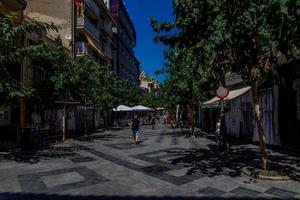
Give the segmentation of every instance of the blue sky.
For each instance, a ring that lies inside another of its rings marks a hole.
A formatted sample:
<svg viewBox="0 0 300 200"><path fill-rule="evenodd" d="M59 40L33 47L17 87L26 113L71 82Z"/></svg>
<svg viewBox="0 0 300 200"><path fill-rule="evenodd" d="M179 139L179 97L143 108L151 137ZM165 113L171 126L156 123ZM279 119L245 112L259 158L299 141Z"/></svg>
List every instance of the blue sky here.
<svg viewBox="0 0 300 200"><path fill-rule="evenodd" d="M158 19L158 21L170 21L173 19L172 12L172 0L124 0L126 6L135 26L137 34L137 46L135 49L135 53L137 58L141 64L141 69L149 75L154 77L161 81L163 80L164 76L159 76L155 75L154 71L163 67L164 60L163 55L163 49L164 47L160 44L155 44L153 41L155 34L150 25L149 17L152 16Z"/></svg>

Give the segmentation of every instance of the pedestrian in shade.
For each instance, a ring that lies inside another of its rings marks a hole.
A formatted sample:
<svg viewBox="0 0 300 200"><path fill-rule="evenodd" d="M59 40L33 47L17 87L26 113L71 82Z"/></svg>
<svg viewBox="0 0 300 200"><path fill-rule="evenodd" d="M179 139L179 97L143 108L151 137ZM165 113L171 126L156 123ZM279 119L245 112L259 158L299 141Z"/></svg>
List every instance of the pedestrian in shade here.
<svg viewBox="0 0 300 200"><path fill-rule="evenodd" d="M153 112L151 116L151 120L152 130L156 129L155 128L156 118L154 113Z"/></svg>
<svg viewBox="0 0 300 200"><path fill-rule="evenodd" d="M140 120L138 119L138 115L135 114L133 119L131 120L130 125L131 130L132 130L134 142L137 144L138 142L139 132L139 128Z"/></svg>

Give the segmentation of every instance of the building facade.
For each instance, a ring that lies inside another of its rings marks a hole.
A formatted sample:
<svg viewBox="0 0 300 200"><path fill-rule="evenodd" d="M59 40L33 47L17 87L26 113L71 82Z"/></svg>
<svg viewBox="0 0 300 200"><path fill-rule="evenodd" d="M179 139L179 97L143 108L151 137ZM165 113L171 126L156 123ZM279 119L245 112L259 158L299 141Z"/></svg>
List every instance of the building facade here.
<svg viewBox="0 0 300 200"><path fill-rule="evenodd" d="M77 59L85 55L89 55L100 65L109 67L116 72L116 61L115 57L117 48L114 42L114 36L112 30L117 24L110 11L110 2L102 0L29 0L25 12L25 14L28 18L50 23L54 23L60 27L59 32L47 31L47 37L52 39L59 35L65 48L71 57ZM77 118L73 117L66 125L67 131L69 124L74 124L69 127L73 130L76 125L76 130L81 130L83 126L82 121L75 121L83 115L83 106L71 106L73 110L67 113L68 115L72 116L76 113ZM93 113L91 109L89 109L86 116L89 120L93 118ZM26 107L23 112L30 110L30 106ZM93 128L93 125L88 124L87 128ZM56 110L57 117L60 113L60 110ZM25 117L22 124L23 124L27 121ZM61 130L56 127L57 131ZM88 121L92 122L95 120L90 120Z"/></svg>
<svg viewBox="0 0 300 200"><path fill-rule="evenodd" d="M110 0L110 6L112 14L117 22L117 29L115 32L115 39L117 46L116 57L117 67L116 71L118 76L129 81L130 83L134 84L139 85L139 81L140 67L139 62L135 56L134 49L136 45L136 32L132 21L128 13L125 5L123 0Z"/></svg>
<svg viewBox="0 0 300 200"><path fill-rule="evenodd" d="M44 1L36 0L29 0L25 13L30 18L45 22L53 23L60 26L60 29L58 33L50 31L48 34L52 37L56 37L59 34L65 47L75 59L86 54L92 56L100 65L113 65L113 49L116 49L115 45L113 41L112 27L116 26L116 23L109 10L109 4L102 0L42 0Z"/></svg>
<svg viewBox="0 0 300 200"><path fill-rule="evenodd" d="M159 87L158 81L154 78L153 77L149 77L144 71L142 72L141 72L139 77L140 81L140 88L144 91L151 93L156 92Z"/></svg>
<svg viewBox="0 0 300 200"><path fill-rule="evenodd" d="M61 28L57 31L50 31L42 33L43 39L47 40L49 45L55 45L54 38L60 37L65 48L69 55L75 59L84 55L88 55L101 65L106 65L112 69L115 74L135 84L139 83L139 64L134 55L133 49L136 44L136 34L132 22L122 1L115 2L110 0L32 0L28 1L20 0L0 0L0 17L9 15L18 16L13 18L16 24L26 20L36 20L44 22L53 23ZM5 107L0 107L0 126L8 125L12 125L12 121L20 122L21 128L27 126L30 114L35 106L35 102L31 102L24 98L20 98L20 104L15 113L11 108ZM35 73L31 67L32 63L27 59L17 68L19 81L26 84L35 84L39 79L39 75ZM34 44L39 40L39 36L35 34L25 34L22 38L21 45L28 46ZM14 112L16 116L11 116ZM78 109L77 110L81 109L79 105ZM14 120L12 118L19 118Z"/></svg>

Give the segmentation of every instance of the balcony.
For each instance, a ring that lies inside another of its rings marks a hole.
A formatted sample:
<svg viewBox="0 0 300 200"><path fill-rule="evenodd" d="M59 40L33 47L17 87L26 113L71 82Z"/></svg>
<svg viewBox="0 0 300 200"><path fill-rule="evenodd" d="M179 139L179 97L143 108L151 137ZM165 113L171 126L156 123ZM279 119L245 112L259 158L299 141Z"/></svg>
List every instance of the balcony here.
<svg viewBox="0 0 300 200"><path fill-rule="evenodd" d="M86 5L87 5L94 14L98 17L100 14L99 7L95 1L93 0L85 0Z"/></svg>
<svg viewBox="0 0 300 200"><path fill-rule="evenodd" d="M128 58L124 55L121 53L120 52L120 57L121 63L125 64L125 65L131 69L132 73L138 73L138 71L136 65L131 62L130 62L129 58Z"/></svg>
<svg viewBox="0 0 300 200"><path fill-rule="evenodd" d="M122 42L123 46L124 46L128 49L126 50L129 50L131 54L134 54L134 52L133 48L131 44L132 44L128 37L126 36L124 32L119 34L119 38Z"/></svg>
<svg viewBox="0 0 300 200"><path fill-rule="evenodd" d="M75 44L75 48L76 56L82 56L90 53L89 44L84 42L76 42Z"/></svg>
<svg viewBox="0 0 300 200"><path fill-rule="evenodd" d="M112 29L110 24L106 21L102 21L101 26L101 28L107 35L112 36Z"/></svg>
<svg viewBox="0 0 300 200"><path fill-rule="evenodd" d="M108 43L104 44L102 49L105 53L111 57L112 57L112 52L111 45L108 45L111 43Z"/></svg>
<svg viewBox="0 0 300 200"><path fill-rule="evenodd" d="M99 40L99 36L100 34L96 27L92 23L88 18L82 15L83 16L77 16L77 28L83 27L87 29L97 40Z"/></svg>
<svg viewBox="0 0 300 200"><path fill-rule="evenodd" d="M120 77L121 77L127 80L132 83L137 83L137 79L125 69L121 67L120 72Z"/></svg>

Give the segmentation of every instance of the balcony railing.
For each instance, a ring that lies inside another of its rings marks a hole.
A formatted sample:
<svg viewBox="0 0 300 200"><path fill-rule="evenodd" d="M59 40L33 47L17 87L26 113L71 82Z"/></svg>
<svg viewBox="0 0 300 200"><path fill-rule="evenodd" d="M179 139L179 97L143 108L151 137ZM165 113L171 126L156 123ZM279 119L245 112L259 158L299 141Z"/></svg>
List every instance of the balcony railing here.
<svg viewBox="0 0 300 200"><path fill-rule="evenodd" d="M111 26L107 21L103 21L101 24L101 28L109 35L111 36L112 34L112 30Z"/></svg>
<svg viewBox="0 0 300 200"><path fill-rule="evenodd" d="M129 40L125 35L125 33L121 33L120 35L119 33L119 37L120 39L127 48L133 55L134 53L133 47L129 44L131 44Z"/></svg>
<svg viewBox="0 0 300 200"><path fill-rule="evenodd" d="M78 16L77 19L77 26L82 26L88 30L95 38L99 39L99 31L96 29L98 28L94 26L96 25L93 25L91 21L86 17L82 15L83 16Z"/></svg>
<svg viewBox="0 0 300 200"><path fill-rule="evenodd" d="M112 52L111 45L108 44L110 43L106 43L106 45L105 43L102 49L105 53L111 56L112 56Z"/></svg>
<svg viewBox="0 0 300 200"><path fill-rule="evenodd" d="M120 52L120 56L121 62L122 62L128 66L129 67L130 67L133 72L133 73L137 73L136 65L129 61L129 58L128 58L121 53Z"/></svg>
<svg viewBox="0 0 300 200"><path fill-rule="evenodd" d="M100 14L99 7L95 1L93 0L85 0L85 2L88 6L93 12L96 16L99 16Z"/></svg>
<svg viewBox="0 0 300 200"><path fill-rule="evenodd" d="M132 82L136 82L137 81L135 77L133 76L135 75L130 74L127 70L121 67L120 72L121 77L123 77L123 78L128 80Z"/></svg>
<svg viewBox="0 0 300 200"><path fill-rule="evenodd" d="M76 42L75 44L75 48L76 56L81 56L85 54L88 54L90 52L89 49L89 45L87 43L83 42Z"/></svg>

